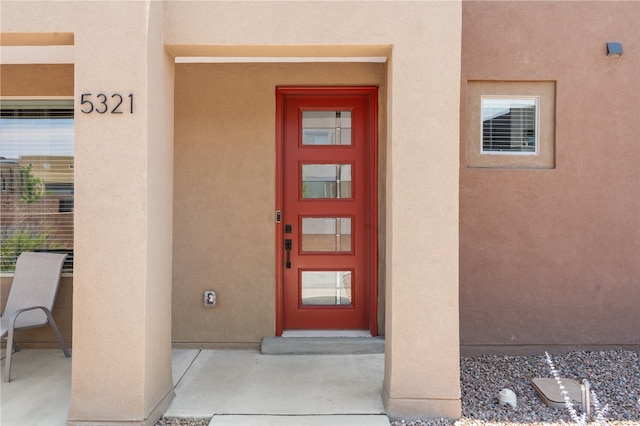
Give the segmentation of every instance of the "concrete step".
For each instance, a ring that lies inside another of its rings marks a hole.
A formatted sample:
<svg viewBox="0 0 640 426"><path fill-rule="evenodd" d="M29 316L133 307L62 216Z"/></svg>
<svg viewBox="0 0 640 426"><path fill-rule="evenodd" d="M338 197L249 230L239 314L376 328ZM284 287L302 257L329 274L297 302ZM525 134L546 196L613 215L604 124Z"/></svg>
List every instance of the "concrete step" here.
<svg viewBox="0 0 640 426"><path fill-rule="evenodd" d="M384 337L266 337L262 339L261 353L265 355L333 355L384 354Z"/></svg>
<svg viewBox="0 0 640 426"><path fill-rule="evenodd" d="M389 426L390 422L385 415L301 415L287 416L243 415L214 415L210 421L209 426L342 426L346 425L353 426Z"/></svg>

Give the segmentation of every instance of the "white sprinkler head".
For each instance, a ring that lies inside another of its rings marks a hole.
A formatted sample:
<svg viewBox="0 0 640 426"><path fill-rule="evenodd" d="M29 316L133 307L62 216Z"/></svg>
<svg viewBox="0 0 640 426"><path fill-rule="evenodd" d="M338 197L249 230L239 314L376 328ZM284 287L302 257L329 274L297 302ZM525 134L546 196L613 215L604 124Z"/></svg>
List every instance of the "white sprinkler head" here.
<svg viewBox="0 0 640 426"><path fill-rule="evenodd" d="M509 405L513 408L516 408L517 402L516 394L510 389L506 388L500 391L499 394L498 398L501 406Z"/></svg>

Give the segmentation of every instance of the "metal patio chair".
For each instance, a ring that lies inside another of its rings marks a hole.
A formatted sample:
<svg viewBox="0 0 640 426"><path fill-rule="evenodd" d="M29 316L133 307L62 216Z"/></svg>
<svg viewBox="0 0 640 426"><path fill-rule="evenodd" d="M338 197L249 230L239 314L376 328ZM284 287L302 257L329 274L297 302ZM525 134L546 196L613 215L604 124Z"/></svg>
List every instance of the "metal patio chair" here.
<svg viewBox="0 0 640 426"><path fill-rule="evenodd" d="M12 353L20 350L14 339L14 330L42 327L50 324L66 357L70 357L71 355L63 340L58 328L51 313L54 303L66 254L39 252L22 252L17 261L13 281L4 311L0 319L1 332L0 339L7 335L5 367L3 378L4 383L10 381Z"/></svg>

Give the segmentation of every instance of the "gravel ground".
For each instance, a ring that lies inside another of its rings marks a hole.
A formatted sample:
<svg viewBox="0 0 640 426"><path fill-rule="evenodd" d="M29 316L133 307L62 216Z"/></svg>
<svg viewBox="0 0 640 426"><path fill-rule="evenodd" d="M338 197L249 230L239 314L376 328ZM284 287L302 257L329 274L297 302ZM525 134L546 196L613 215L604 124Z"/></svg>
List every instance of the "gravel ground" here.
<svg viewBox="0 0 640 426"><path fill-rule="evenodd" d="M572 422L567 410L550 408L543 403L531 385L531 379L538 377L552 377L544 355L538 356L500 356L490 355L473 358L461 358L462 419L457 421L442 419L423 421L400 421L392 423L393 426L441 426L448 425L465 426L498 425L559 425ZM552 357L561 377L579 381L581 377L587 377L591 387L602 405L608 404L610 408L606 420L610 426L640 426L640 351L597 351L595 352L573 352ZM497 397L499 391L504 388L512 389L517 395L517 407L500 406Z"/></svg>
<svg viewBox="0 0 640 426"><path fill-rule="evenodd" d="M455 426L526 425L538 425L551 426L572 423L568 411L546 407L531 386L531 379L537 377L552 377L544 356L502 356L488 355L479 357L461 359L462 419L456 421L444 419L410 421L406 420L393 422L392 426ZM578 381L582 377L587 377L601 404L610 406L606 422L611 426L640 426L640 351L597 351L593 352L574 352L553 356L553 360L562 377ZM162 418L155 426L207 426L210 419L186 419ZM513 389L517 396L517 408L498 404L497 394L503 388Z"/></svg>

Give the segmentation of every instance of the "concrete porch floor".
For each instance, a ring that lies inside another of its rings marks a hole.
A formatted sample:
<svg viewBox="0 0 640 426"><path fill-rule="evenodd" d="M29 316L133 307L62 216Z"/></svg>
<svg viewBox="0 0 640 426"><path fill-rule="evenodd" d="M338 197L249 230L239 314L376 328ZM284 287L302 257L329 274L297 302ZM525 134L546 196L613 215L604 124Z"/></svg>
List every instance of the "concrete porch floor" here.
<svg viewBox="0 0 640 426"><path fill-rule="evenodd" d="M174 349L172 353L172 374L176 395L165 413L166 417L190 417L211 418L211 426L252 425L304 425L323 426L327 425L388 426L381 397L384 372L384 354L348 355L263 355L253 350L212 350ZM3 426L65 426L70 400L72 358L66 358L59 349L24 349L12 358L12 382L2 383L0 421Z"/></svg>

